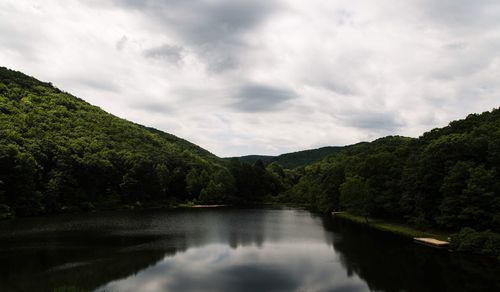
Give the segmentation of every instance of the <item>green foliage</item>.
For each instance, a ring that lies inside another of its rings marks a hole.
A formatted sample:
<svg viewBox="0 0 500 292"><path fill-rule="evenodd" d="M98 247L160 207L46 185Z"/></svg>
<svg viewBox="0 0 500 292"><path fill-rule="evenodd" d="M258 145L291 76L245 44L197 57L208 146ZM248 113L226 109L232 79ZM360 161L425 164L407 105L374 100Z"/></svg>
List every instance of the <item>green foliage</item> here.
<svg viewBox="0 0 500 292"><path fill-rule="evenodd" d="M488 230L480 232L468 227L461 229L459 233L452 235L451 240L451 247L458 251L463 251L496 256L500 259L500 234L492 232Z"/></svg>
<svg viewBox="0 0 500 292"><path fill-rule="evenodd" d="M283 191L283 183L278 176L266 169L262 161L259 160L252 165L247 163L241 162L235 158L230 160L230 164L229 168L234 178L234 183L237 191L235 204L251 204L262 203L269 200L270 197L274 197Z"/></svg>
<svg viewBox="0 0 500 292"><path fill-rule="evenodd" d="M450 170L444 179L441 188L443 199L440 206L441 214L437 219L438 223L446 227L453 229L457 229L463 226L474 226L481 229L486 229L492 226L496 226L497 212L500 208L499 203L500 198L494 194L499 188L496 175L493 169L488 170L481 166L477 166L472 162L464 162L460 161Z"/></svg>
<svg viewBox="0 0 500 292"><path fill-rule="evenodd" d="M237 194L237 190L234 178L230 172L226 169L221 169L213 173L207 185L202 189L200 193L199 200L202 204L218 204L222 203L227 204L231 204L238 203L236 196Z"/></svg>
<svg viewBox="0 0 500 292"><path fill-rule="evenodd" d="M347 147L338 153L306 167L297 184L287 191L283 199L304 204L314 209L324 212L344 209L356 214L399 221L419 226L455 231L467 226L480 230L490 229L494 232L500 232L500 109L478 115L470 115L464 120L451 122L448 127L433 130L416 139L400 137L385 137L370 143L362 143Z"/></svg>
<svg viewBox="0 0 500 292"><path fill-rule="evenodd" d="M261 162L254 165L240 164L232 165L196 145L172 135L118 118L69 94L62 92L48 83L44 83L15 71L0 68L0 203L3 207L2 214L31 215L93 209L94 207L115 208L124 205L140 206L142 202L166 201L168 205L190 201L205 203L224 203L243 204L259 202L282 191L285 179L282 174L268 172Z"/></svg>
<svg viewBox="0 0 500 292"><path fill-rule="evenodd" d="M18 215L32 215L88 206L90 202L133 202L142 200L165 199L183 199L185 191L182 187L186 172L197 165L209 167L220 162L216 157L181 139L131 123L113 116L51 86L17 72L0 68L0 167L0 180L3 180L1 201L14 209Z"/></svg>
<svg viewBox="0 0 500 292"><path fill-rule="evenodd" d="M500 231L500 108L480 114L469 115L466 119L452 122L446 127L433 130L416 139L400 137L385 137L370 143L362 143L347 147L335 154L306 167L298 182L281 197L282 201L300 203L318 211L347 210L362 217L401 223L401 226L414 226L425 229L436 229L454 232L463 229L455 238L456 249L464 251L470 251L498 256L498 235ZM464 231L463 227L470 227L480 231L471 232L470 228Z"/></svg>
<svg viewBox="0 0 500 292"><path fill-rule="evenodd" d="M346 178L345 183L340 184L340 205L347 210L355 214L361 215L367 217L372 215L374 207L374 202L373 195L370 190L370 187L367 181L363 178L357 175Z"/></svg>
<svg viewBox="0 0 500 292"><path fill-rule="evenodd" d="M395 223L391 221L388 221L377 218L369 218L355 215L345 212L341 212L334 215L337 217L349 220L358 223L363 224L367 224L367 220L370 227L383 231L392 233L411 238L420 237L429 237L438 239L443 240L447 240L450 234L438 233L431 231L426 231L410 226L406 224Z"/></svg>
<svg viewBox="0 0 500 292"><path fill-rule="evenodd" d="M291 169L305 166L312 163L320 160L328 156L336 153L343 149L344 147L329 146L315 149L306 150L283 154L276 156L250 155L237 158L242 162L252 164L259 160L268 165L274 163L278 164L285 168Z"/></svg>
<svg viewBox="0 0 500 292"><path fill-rule="evenodd" d="M386 137L370 143L362 143L347 147L340 152L305 168L305 173L301 177L298 183L291 188L287 197L290 201L297 202L307 205L316 210L323 212L342 209L342 207L347 207L359 214L367 212L372 215L398 216L399 212L399 202L401 195L401 179L405 162L408 156L409 148L413 140L401 137ZM354 189L355 185L352 181L362 181L366 191L363 195L358 195ZM341 204L341 187L346 181L348 182L344 187L344 202ZM355 201L362 201L370 205L365 208L364 203L360 205ZM362 206L363 210L356 211L354 205Z"/></svg>
<svg viewBox="0 0 500 292"><path fill-rule="evenodd" d="M195 169L193 169L187 174L186 179L187 191L189 195L189 198L192 199L198 197L203 189L209 184L210 180L209 174L208 173L205 169L201 170Z"/></svg>

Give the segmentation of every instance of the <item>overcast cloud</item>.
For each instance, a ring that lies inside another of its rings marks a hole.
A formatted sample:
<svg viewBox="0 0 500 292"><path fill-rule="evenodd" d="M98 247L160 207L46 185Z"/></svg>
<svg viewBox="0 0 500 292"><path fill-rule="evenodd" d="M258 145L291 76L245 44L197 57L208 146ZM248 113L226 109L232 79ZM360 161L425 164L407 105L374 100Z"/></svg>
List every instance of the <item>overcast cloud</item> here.
<svg viewBox="0 0 500 292"><path fill-rule="evenodd" d="M370 0L305 1L301 0L58 0L2 0L0 4L0 65L24 72L44 81L50 81L60 88L123 118L171 133L194 142L220 156L252 154L276 154L329 145L341 145L372 140L385 135L418 136L427 130L446 125L450 120L463 118L469 113L485 111L500 106L500 0L410 0L406 1Z"/></svg>

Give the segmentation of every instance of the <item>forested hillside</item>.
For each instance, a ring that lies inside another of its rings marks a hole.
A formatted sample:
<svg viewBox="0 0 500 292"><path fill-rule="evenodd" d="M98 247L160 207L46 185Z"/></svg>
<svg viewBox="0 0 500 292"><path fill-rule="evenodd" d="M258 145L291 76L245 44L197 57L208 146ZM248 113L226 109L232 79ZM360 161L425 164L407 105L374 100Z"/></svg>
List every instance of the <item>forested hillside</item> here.
<svg viewBox="0 0 500 292"><path fill-rule="evenodd" d="M256 162L259 160L263 162L265 164L267 164L272 163L270 162L278 156L259 155L244 155L246 156L234 157L228 157L223 159L229 160L234 159L238 159L240 162L247 163L251 164Z"/></svg>
<svg viewBox="0 0 500 292"><path fill-rule="evenodd" d="M455 243L460 245L459 249L474 249L486 253L493 253L500 256L500 223L500 110L496 109L490 112L469 115L466 119L452 122L446 127L433 130L416 139L400 137L385 137L370 143L359 144L307 167L301 179L283 197L284 201L306 204L312 208L325 212L333 210L347 210L355 214L401 221L417 226L454 231L462 230Z"/></svg>
<svg viewBox="0 0 500 292"><path fill-rule="evenodd" d="M274 162L285 168L292 169L298 167L302 167L322 159L328 156L338 152L345 147L332 146L328 146L315 149L306 150L289 153L282 154L278 156L250 155L245 156L237 157L240 161L252 164L259 160L261 160L264 164L268 165Z"/></svg>
<svg viewBox="0 0 500 292"><path fill-rule="evenodd" d="M237 162L227 163L203 149L178 137L153 129L141 126L114 116L52 86L18 72L0 68L0 217L16 215L31 215L92 209L96 207L113 208L124 205L139 205L145 202L160 202L165 205L183 202L214 203L236 203L258 201L264 196L279 191L276 187L260 182L272 180L262 165L243 165ZM254 186L250 181L261 181Z"/></svg>

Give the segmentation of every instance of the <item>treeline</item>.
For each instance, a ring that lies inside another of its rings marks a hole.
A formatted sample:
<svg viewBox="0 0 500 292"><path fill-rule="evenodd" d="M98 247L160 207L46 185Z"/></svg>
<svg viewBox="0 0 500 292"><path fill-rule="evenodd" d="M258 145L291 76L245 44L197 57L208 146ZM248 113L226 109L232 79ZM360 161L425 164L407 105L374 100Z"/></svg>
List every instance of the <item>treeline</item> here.
<svg viewBox="0 0 500 292"><path fill-rule="evenodd" d="M447 127L433 130L416 139L400 137L385 137L370 143L363 143L350 147L339 153L307 167L299 182L283 195L283 200L304 204L323 212L335 210L347 210L355 214L401 221L417 226L454 231L469 227L456 238L456 242L470 240L473 235L477 240L467 245L475 245L475 250L500 256L500 245L498 241L500 229L500 110L496 109L490 112L469 115L466 119L452 122Z"/></svg>
<svg viewBox="0 0 500 292"><path fill-rule="evenodd" d="M292 169L305 166L312 163L320 160L328 156L338 152L345 148L341 146L329 146L325 147L300 151L289 153L282 154L278 156L250 155L245 156L237 157L240 161L252 164L260 160L266 165L268 165L272 163L276 163L285 168ZM228 159L233 159L231 158L225 158Z"/></svg>
<svg viewBox="0 0 500 292"><path fill-rule="evenodd" d="M61 91L51 85L11 70L0 68L0 217L34 215L101 208L115 208L126 205L133 206L151 202L170 205L187 202L202 203L222 203L239 204L262 201L266 198L283 190L261 163L250 165L237 162L225 162L202 148L169 134L141 126L116 117L75 97Z"/></svg>

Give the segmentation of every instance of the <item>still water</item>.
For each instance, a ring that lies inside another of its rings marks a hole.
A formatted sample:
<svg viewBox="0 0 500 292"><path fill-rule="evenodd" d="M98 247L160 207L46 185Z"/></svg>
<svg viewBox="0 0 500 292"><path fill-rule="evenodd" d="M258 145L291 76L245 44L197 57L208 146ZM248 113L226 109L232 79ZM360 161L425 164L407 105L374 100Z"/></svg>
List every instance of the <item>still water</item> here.
<svg viewBox="0 0 500 292"><path fill-rule="evenodd" d="M286 209L234 209L218 208L168 211L114 212L24 219L0 222L0 291L230 291L467 291L500 291L500 265L495 261L436 250L416 245L405 239L371 230L339 219L318 216L302 210Z"/></svg>

